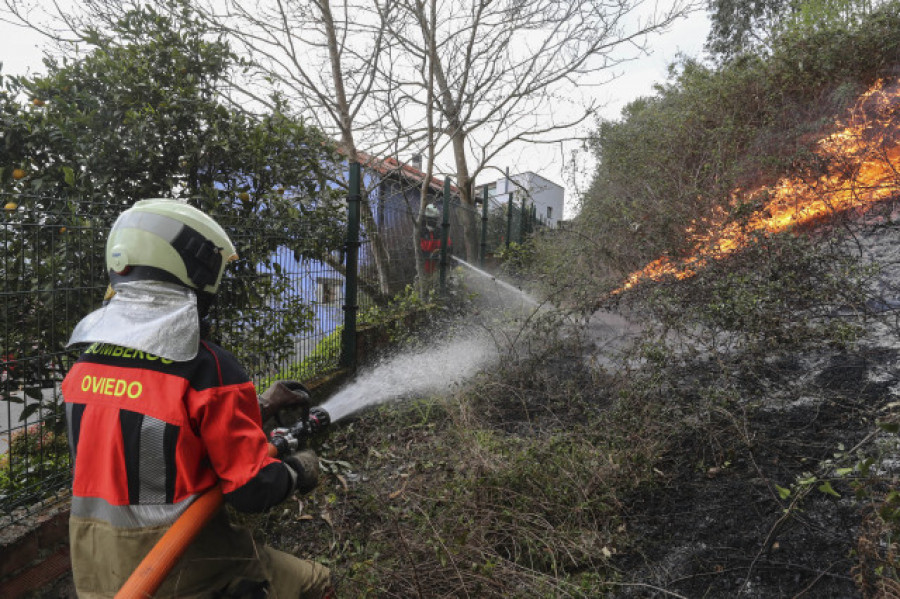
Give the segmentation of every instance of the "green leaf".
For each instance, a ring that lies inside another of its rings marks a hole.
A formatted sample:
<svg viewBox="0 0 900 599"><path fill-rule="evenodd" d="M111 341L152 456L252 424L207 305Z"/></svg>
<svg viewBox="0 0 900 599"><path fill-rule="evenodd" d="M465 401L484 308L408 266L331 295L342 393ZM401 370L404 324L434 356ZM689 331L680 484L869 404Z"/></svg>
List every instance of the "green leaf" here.
<svg viewBox="0 0 900 599"><path fill-rule="evenodd" d="M782 487L776 484L775 487L779 495L780 499L785 500L791 495L791 490L787 488Z"/></svg>
<svg viewBox="0 0 900 599"><path fill-rule="evenodd" d="M71 187L75 187L75 177L74 170L70 167L66 167L62 167L64 175L65 183Z"/></svg>
<svg viewBox="0 0 900 599"><path fill-rule="evenodd" d="M836 471L837 476L843 476L841 477L848 475L853 472L854 468L840 468L836 469Z"/></svg>
<svg viewBox="0 0 900 599"><path fill-rule="evenodd" d="M829 481L825 481L817 487L820 492L834 496L839 498L841 497L833 488Z"/></svg>
<svg viewBox="0 0 900 599"><path fill-rule="evenodd" d="M2 393L2 400L13 403L20 404L24 403L25 401L24 399L8 393Z"/></svg>
<svg viewBox="0 0 900 599"><path fill-rule="evenodd" d="M872 466L875 462L875 459L871 457L864 459L859 465L861 475L865 477L869 475Z"/></svg>
<svg viewBox="0 0 900 599"><path fill-rule="evenodd" d="M886 432L896 434L900 431L900 423L894 422L878 422L877 426Z"/></svg>
<svg viewBox="0 0 900 599"><path fill-rule="evenodd" d="M43 396L42 397L41 389L37 387L31 387L26 389L25 387L24 392L27 397L37 400L41 400Z"/></svg>
<svg viewBox="0 0 900 599"><path fill-rule="evenodd" d="M37 403L31 404L25 406L21 413L19 417L19 421L24 421L33 415L37 413L41 409L41 405Z"/></svg>

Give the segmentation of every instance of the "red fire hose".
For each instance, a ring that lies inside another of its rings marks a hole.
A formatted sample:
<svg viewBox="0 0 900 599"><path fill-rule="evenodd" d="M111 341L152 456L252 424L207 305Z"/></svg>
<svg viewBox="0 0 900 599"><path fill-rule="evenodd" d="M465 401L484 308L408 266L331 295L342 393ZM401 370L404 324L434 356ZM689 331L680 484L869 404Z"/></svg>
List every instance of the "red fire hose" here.
<svg viewBox="0 0 900 599"><path fill-rule="evenodd" d="M216 485L193 502L165 533L142 561L115 596L115 599L142 599L152 597L193 540L223 504L223 496L220 486ZM277 450L273 444L268 445L268 454L273 457L277 457Z"/></svg>

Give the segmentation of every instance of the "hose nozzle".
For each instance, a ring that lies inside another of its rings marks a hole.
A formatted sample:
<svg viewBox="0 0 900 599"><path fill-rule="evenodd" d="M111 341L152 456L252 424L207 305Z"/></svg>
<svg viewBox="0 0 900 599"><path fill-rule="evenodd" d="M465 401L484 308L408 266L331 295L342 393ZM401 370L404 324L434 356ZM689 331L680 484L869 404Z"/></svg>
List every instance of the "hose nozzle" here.
<svg viewBox="0 0 900 599"><path fill-rule="evenodd" d="M283 457L287 455L308 443L310 437L327 429L331 422L330 415L320 407L314 407L309 410L309 416L288 427L273 429L270 435L270 443L277 451L277 457Z"/></svg>
<svg viewBox="0 0 900 599"><path fill-rule="evenodd" d="M317 406L310 409L308 420L311 434L317 433L325 429L330 425L331 421L330 415L322 408Z"/></svg>

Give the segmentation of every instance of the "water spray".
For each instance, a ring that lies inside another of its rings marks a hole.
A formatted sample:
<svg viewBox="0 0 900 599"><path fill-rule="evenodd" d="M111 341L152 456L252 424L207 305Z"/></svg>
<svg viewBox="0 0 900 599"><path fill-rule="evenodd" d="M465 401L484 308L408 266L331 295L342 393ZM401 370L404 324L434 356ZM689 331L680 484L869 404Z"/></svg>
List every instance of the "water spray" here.
<svg viewBox="0 0 900 599"><path fill-rule="evenodd" d="M451 256L457 263L489 281L494 283L500 287L517 295L525 302L536 307L540 306L539 302L526 292L503 280L467 262L456 256Z"/></svg>
<svg viewBox="0 0 900 599"><path fill-rule="evenodd" d="M358 376L355 380L340 390L320 406L329 414L332 422L336 422L365 408L406 397L445 392L481 371L491 367L499 361L500 353L496 341L488 331L471 329L443 338L435 336L434 341L421 348L406 351L381 362ZM524 291L453 255L456 262L485 280L491 282L529 306L536 309L540 307L540 303Z"/></svg>
<svg viewBox="0 0 900 599"><path fill-rule="evenodd" d="M479 331L460 334L444 339L435 336L435 342L421 348L406 351L393 356L365 371L319 406L329 415L332 424L367 407L406 397L445 392L493 364L500 358L495 342L486 332Z"/></svg>

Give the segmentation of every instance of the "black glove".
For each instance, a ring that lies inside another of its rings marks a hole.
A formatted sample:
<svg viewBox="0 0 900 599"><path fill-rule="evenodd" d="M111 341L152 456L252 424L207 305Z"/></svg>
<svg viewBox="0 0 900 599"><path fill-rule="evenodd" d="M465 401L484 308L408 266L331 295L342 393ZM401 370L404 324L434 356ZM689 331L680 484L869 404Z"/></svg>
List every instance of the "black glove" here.
<svg viewBox="0 0 900 599"><path fill-rule="evenodd" d="M258 398L263 422L270 417L274 416L284 408L301 408L305 416L308 412L310 407L310 400L309 393L305 386L297 381L276 381Z"/></svg>
<svg viewBox="0 0 900 599"><path fill-rule="evenodd" d="M293 453L284 458L283 462L292 470L295 475L295 486L296 490L303 494L309 493L315 489L318 483L319 477L319 462L315 453L311 450L304 450L300 452Z"/></svg>

